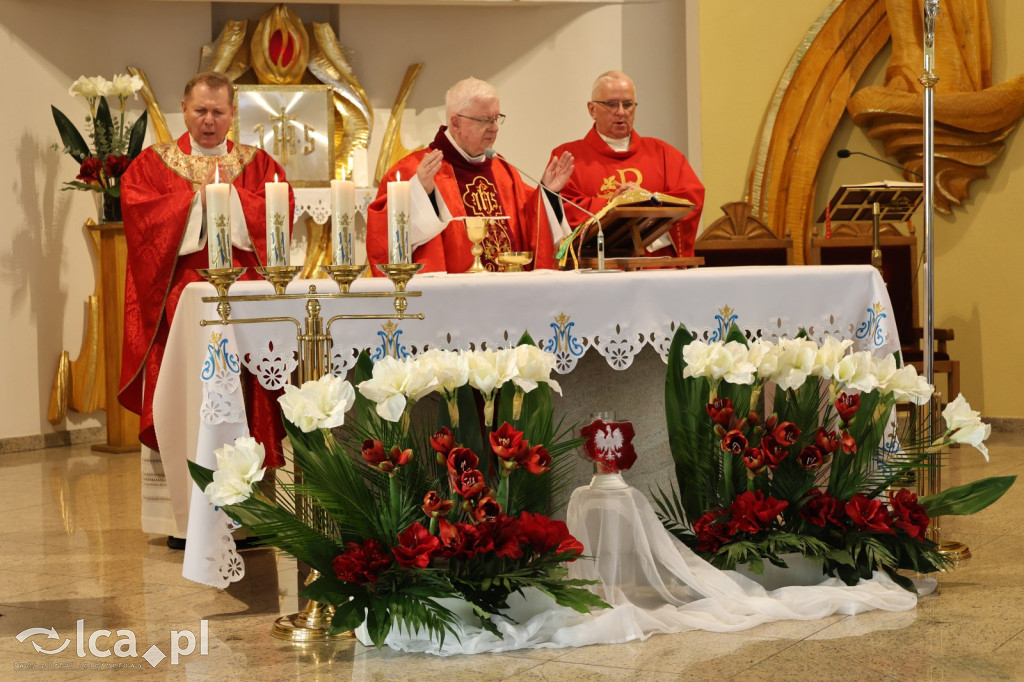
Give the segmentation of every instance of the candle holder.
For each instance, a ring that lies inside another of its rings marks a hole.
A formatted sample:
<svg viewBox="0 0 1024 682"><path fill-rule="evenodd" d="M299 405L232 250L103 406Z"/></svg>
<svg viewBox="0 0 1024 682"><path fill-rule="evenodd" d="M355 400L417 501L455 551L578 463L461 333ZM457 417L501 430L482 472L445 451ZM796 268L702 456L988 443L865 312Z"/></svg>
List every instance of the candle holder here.
<svg viewBox="0 0 1024 682"><path fill-rule="evenodd" d="M486 237L488 226L488 218L484 217L467 217L463 218L466 227L467 237L472 243L471 253L473 256L473 262L466 272L471 273L485 272L486 270L482 263L481 258L483 251L482 243Z"/></svg>
<svg viewBox="0 0 1024 682"><path fill-rule="evenodd" d="M518 251L516 252L504 252L498 255L497 260L498 263L505 266L505 272L522 272L525 266L529 264L533 259L533 251Z"/></svg>
<svg viewBox="0 0 1024 682"><path fill-rule="evenodd" d="M265 266L255 268L257 272L273 285L276 295L284 294L288 283L292 281L302 268L302 266Z"/></svg>
<svg viewBox="0 0 1024 682"><path fill-rule="evenodd" d="M423 268L424 263L391 263L376 266L393 282L396 292L394 299L394 307L400 319L404 318L408 303L405 293L407 285L411 278Z"/></svg>
<svg viewBox="0 0 1024 682"><path fill-rule="evenodd" d="M218 297L225 297L229 288L245 271L247 267L233 267L229 268L217 268L197 269L197 272L210 283L214 285L217 291Z"/></svg>
<svg viewBox="0 0 1024 682"><path fill-rule="evenodd" d="M320 269L335 281L341 293L349 293L351 284L363 273L367 266L365 265L342 264L340 265L321 265Z"/></svg>

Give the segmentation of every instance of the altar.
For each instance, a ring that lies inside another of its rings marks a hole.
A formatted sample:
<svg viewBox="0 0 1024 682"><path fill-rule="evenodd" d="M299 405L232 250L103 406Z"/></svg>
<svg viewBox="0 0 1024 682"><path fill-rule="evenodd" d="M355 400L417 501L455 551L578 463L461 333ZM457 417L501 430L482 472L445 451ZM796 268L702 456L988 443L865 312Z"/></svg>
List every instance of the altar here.
<svg viewBox="0 0 1024 682"><path fill-rule="evenodd" d="M341 320L330 326L335 373L347 372L363 349L373 357L414 355L427 349L502 348L513 346L527 332L538 346L555 353L563 396L553 406L566 425L581 424L593 412L614 412L617 418L634 421L639 459L628 478L641 492L671 482L663 397L666 359L671 338L680 323L708 342L723 337L734 323L750 338L792 337L802 330L819 343L828 336L854 341L854 350L868 350L880 355L898 350L899 342L886 288L877 271L869 266L811 266L646 271L631 273L540 272L530 273L433 274L415 276L408 288L423 294L409 299L409 313L423 312L425 320ZM216 293L211 285L199 282L184 289L170 333L155 398L156 429L178 527L188 528L188 501L192 487L185 460L197 460L197 443L202 443L202 459L211 459L225 423L245 424L233 407L204 401L203 374L212 338L222 339L266 388L281 388L297 365L296 325L283 322L200 326L200 320L217 320L216 304L201 300ZM304 317L305 300L233 301L231 318ZM389 299L321 298L323 319L341 314L380 313L390 310ZM305 293L312 287L334 295L338 288L329 280L292 281L286 292ZM231 295L271 294L271 284L258 280L233 284ZM353 292L392 291L390 280L364 278L353 284ZM577 484L589 481L591 463L581 458L577 466Z"/></svg>

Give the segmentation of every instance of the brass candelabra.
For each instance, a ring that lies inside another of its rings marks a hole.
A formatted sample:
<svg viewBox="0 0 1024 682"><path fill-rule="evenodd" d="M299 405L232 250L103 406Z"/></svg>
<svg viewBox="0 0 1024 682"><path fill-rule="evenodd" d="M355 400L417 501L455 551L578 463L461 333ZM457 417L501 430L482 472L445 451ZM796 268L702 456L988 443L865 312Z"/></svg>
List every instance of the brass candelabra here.
<svg viewBox="0 0 1024 682"><path fill-rule="evenodd" d="M258 272L274 285L274 294L248 295L229 295L229 288L246 271L243 267L199 270L200 274L216 288L217 296L203 297L204 302L217 304L218 320L200 320L200 326L287 322L295 325L299 357L296 380L298 384L318 379L331 371L332 343L329 331L332 324L341 320L364 319L423 319L423 313L407 314L408 297L420 297L421 291L406 291L409 280L423 267L420 263L379 266L394 284L394 292L351 292L350 286L366 266L333 265L321 267L338 285L338 293L319 292L315 284L311 284L305 293L287 294L284 290L301 268L285 266L257 268ZM349 632L331 636L329 630L334 611L332 606L308 599L301 612L276 618L272 631L273 637L296 643L324 641L337 637L352 636ZM231 318L232 302L273 301L279 300L306 300L304 321L288 316L241 318ZM321 314L321 299L349 299L370 298L392 298L394 312L374 314L342 314L333 316L325 322ZM329 533L332 525L328 516L303 497L296 495L296 512L322 532ZM311 569L306 585L318 578L318 573ZM294 473L295 481L301 483L302 473L296 466Z"/></svg>

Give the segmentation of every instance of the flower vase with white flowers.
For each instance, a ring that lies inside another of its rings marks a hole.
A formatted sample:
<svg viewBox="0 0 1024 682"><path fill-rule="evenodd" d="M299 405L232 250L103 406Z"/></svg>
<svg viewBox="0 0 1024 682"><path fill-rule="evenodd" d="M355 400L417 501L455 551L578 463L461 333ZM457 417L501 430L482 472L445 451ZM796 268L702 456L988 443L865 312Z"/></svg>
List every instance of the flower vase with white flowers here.
<svg viewBox="0 0 1024 682"><path fill-rule="evenodd" d="M734 327L725 341L703 343L681 327L672 342L666 386L666 408L670 445L676 468L676 488L656 495L663 524L674 534L718 568L731 569L746 563L753 573L762 573L765 561L785 567L781 554L798 552L821 564L823 572L852 585L882 570L909 590L913 582L896 572L903 568L927 574L949 564L927 532L932 519L942 515L975 513L998 499L1016 479L1012 476L987 478L924 497L902 486L936 461L936 456L951 443L971 444L988 458L984 442L991 430L959 395L942 412L947 428L938 434L919 425L926 420L908 419L900 426L894 412L897 403L929 404L934 388L910 366L899 367L894 355L877 358L866 352L849 352L851 342L827 338L821 346L805 338L749 341Z"/></svg>
<svg viewBox="0 0 1024 682"><path fill-rule="evenodd" d="M69 94L85 99L90 110L86 120L86 132L92 146L60 109L51 106L52 114L63 144L63 151L69 154L79 165L79 171L75 181L65 182L64 190L75 189L97 192L101 199L101 221L119 221L121 217L120 202L120 179L130 163L142 151L147 125L147 112L143 112L132 125L126 118L127 98L134 96L145 85L138 75L116 74L111 81L99 76L89 77L81 76L69 87ZM118 105L116 121L112 113L106 97L116 97Z"/></svg>
<svg viewBox="0 0 1024 682"><path fill-rule="evenodd" d="M400 360L385 357L374 364L363 353L355 370L358 396L349 383L331 375L297 388L288 385L280 399L294 467L302 472L300 483L279 483L276 501L257 493L251 438L217 450L217 472L191 464L192 475L211 501L263 539L316 569L321 577L304 589L303 596L336 607L330 630L337 632L363 626L371 642L381 647L392 629L426 632L437 643L462 630L448 599L467 601L482 627L496 634L511 594L529 589L545 594L554 602L583 612L605 605L582 581L569 579L563 563L576 560L583 550L564 524L548 517L553 496L568 483L573 458L564 456L577 445L551 418L552 355L525 343L514 349L491 351L432 351ZM431 409L433 404L439 425L436 431L416 435L417 408ZM442 404L423 399L439 392ZM485 406L477 411L478 395Z"/></svg>

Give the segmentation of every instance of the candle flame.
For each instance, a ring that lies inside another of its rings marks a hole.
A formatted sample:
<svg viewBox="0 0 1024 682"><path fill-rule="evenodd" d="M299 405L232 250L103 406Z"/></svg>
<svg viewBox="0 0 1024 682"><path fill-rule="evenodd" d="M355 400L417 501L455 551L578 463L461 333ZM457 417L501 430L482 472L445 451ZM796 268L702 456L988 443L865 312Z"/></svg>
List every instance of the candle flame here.
<svg viewBox="0 0 1024 682"><path fill-rule="evenodd" d="M219 183L219 163L215 168L215 178L214 182L215 184Z"/></svg>
<svg viewBox="0 0 1024 682"><path fill-rule="evenodd" d="M340 170L340 180L345 182L346 178L346 174L345 169L343 166Z"/></svg>
<svg viewBox="0 0 1024 682"><path fill-rule="evenodd" d="M277 183L278 181L278 175L276 171L274 174L274 182Z"/></svg>
<svg viewBox="0 0 1024 682"><path fill-rule="evenodd" d="M399 182L401 182L401 176L400 171L396 173L396 180Z"/></svg>

